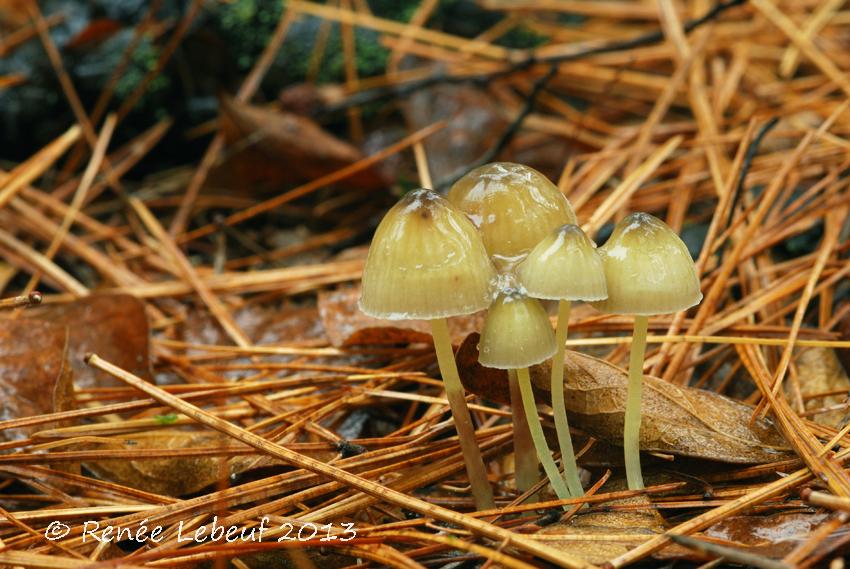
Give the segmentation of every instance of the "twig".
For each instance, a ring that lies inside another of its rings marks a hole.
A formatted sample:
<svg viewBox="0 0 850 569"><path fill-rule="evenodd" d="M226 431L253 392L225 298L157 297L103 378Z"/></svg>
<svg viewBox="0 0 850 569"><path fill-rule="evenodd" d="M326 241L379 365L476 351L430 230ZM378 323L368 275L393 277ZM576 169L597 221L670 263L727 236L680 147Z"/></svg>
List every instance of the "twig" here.
<svg viewBox="0 0 850 569"><path fill-rule="evenodd" d="M34 291L26 295L3 299L0 299L0 309L6 309L36 306L42 302L43 295L38 291Z"/></svg>
<svg viewBox="0 0 850 569"><path fill-rule="evenodd" d="M134 109L152 81L160 74L182 41L199 11L204 4L203 0L194 0L187 9L169 40L162 50L155 64L145 75L123 102L116 112L117 120L121 121Z"/></svg>
<svg viewBox="0 0 850 569"><path fill-rule="evenodd" d="M208 147L185 192L180 205L170 226L169 233L173 238L184 232L196 198L206 180L210 170L217 160L225 145L225 140L222 132L218 132ZM237 101L243 103L248 102L256 92L279 50L285 38L294 19L294 11L290 5L283 11L277 26L259 58L242 84L236 96Z"/></svg>
<svg viewBox="0 0 850 569"><path fill-rule="evenodd" d="M524 121L534 110L539 96L557 73L559 67L553 63L547 73L536 80L520 111L500 136L496 143L492 146L473 164L464 166L454 173L450 174L437 184L437 188L442 189L450 185L470 171L480 166L493 161L510 143L521 128Z"/></svg>
<svg viewBox="0 0 850 569"><path fill-rule="evenodd" d="M761 569L791 569L791 565L762 556L742 551L737 549L708 542L681 535L670 535L672 541L688 548L704 553L717 556L732 562L754 567Z"/></svg>
<svg viewBox="0 0 850 569"><path fill-rule="evenodd" d="M747 176L752 166L753 160L757 154L763 140L766 136L779 122L778 117L773 117L763 125L759 129L747 148L736 185L732 196L726 222L726 227L731 227L738 201L743 192L744 187ZM723 248L721 244L717 254L717 259L718 265L722 260Z"/></svg>
<svg viewBox="0 0 850 569"><path fill-rule="evenodd" d="M222 224L229 225L234 225L316 191L321 188L345 179L374 165L410 146L427 138L445 127L445 122L438 122L422 129L389 146L374 154L341 169L316 179L256 205L230 215L220 222L207 225L192 231L182 236L179 242L184 243L214 233Z"/></svg>
<svg viewBox="0 0 850 569"><path fill-rule="evenodd" d="M571 52L544 57L538 57L533 54L517 61L500 70L480 74L456 75L441 72L425 78L413 80L405 83L362 91L337 104L320 109L321 114L343 111L352 106L359 106L388 97L405 97L423 89L439 84L473 83L479 85L485 85L497 79L525 71L538 64L556 64L579 60L602 54L628 50L662 41L665 37L661 29L629 39L609 42L595 42L588 46L581 46ZM729 9L745 4L747 0L728 0L717 4L700 17L686 22L683 26L685 33L689 33L714 20Z"/></svg>
<svg viewBox="0 0 850 569"><path fill-rule="evenodd" d="M205 425L285 462L358 490L376 498L439 520L457 525L498 541L507 540L510 545L535 555L560 567L590 569L593 565L537 541L471 517L423 501L317 460L297 453L234 425L172 395L91 353L85 358L88 365L105 372L146 394L157 401L182 413Z"/></svg>

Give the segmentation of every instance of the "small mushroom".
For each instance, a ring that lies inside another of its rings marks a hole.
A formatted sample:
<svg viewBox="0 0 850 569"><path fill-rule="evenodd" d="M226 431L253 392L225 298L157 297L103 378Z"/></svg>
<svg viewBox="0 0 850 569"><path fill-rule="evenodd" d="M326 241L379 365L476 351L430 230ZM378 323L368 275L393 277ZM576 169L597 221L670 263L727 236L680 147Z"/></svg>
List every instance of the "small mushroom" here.
<svg viewBox="0 0 850 569"><path fill-rule="evenodd" d="M556 328L556 343L557 351L553 357L551 369L551 392L554 417L567 485L573 495L580 496L583 492L570 434L564 395L564 357L571 305L572 301L597 301L607 298L605 274L601 259L596 252L595 245L577 225L569 224L558 228L541 241L516 268L517 279L530 297L558 301L558 318Z"/></svg>
<svg viewBox="0 0 850 569"><path fill-rule="evenodd" d="M639 448L643 367L649 315L671 313L687 309L699 303L702 295L693 260L684 243L664 222L647 213L632 213L619 222L607 242L598 250L605 269L608 298L593 305L603 312L634 315L634 327L629 366L629 379L624 424L624 451L627 478L629 489L640 489L644 487L641 471Z"/></svg>
<svg viewBox="0 0 850 569"><path fill-rule="evenodd" d="M500 266L509 266L516 263L549 233L557 227L566 223L576 223L576 217L569 202L554 184L538 171L524 165L503 162L487 164L473 170L455 182L448 194L448 199L469 217L478 228L488 252Z"/></svg>
<svg viewBox="0 0 850 569"><path fill-rule="evenodd" d="M379 318L402 320L424 319L429 321L446 394L453 415L477 509L494 508L493 498L455 362L446 321L446 317L472 313L486 308L491 301L490 285L495 275L494 269L476 229L467 218L446 200L431 190L421 189L407 193L382 219L372 240L363 273L360 308L365 314Z"/></svg>
<svg viewBox="0 0 850 569"><path fill-rule="evenodd" d="M508 289L501 292L489 308L479 343L479 361L483 366L516 371L524 411L538 457L557 496L561 499L570 498L570 493L553 459L547 444L535 403L528 368L551 357L556 352L555 337L545 311L539 301L528 297L513 289Z"/></svg>

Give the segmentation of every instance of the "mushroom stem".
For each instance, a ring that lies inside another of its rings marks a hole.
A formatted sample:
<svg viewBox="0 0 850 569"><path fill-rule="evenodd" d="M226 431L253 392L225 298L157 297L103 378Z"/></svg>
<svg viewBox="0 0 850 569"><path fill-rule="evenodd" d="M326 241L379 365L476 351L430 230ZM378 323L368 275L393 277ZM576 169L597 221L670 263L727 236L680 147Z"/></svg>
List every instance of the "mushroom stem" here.
<svg viewBox="0 0 850 569"><path fill-rule="evenodd" d="M558 308L558 318L556 328L556 336L557 350L552 359L551 374L551 396L556 429L565 479L570 492L573 496L578 497L584 494L580 479L569 428L565 399L564 361L565 355L565 344L568 333L569 317L571 306L571 302L567 300L560 300Z"/></svg>
<svg viewBox="0 0 850 569"><path fill-rule="evenodd" d="M559 499L567 499L571 497L568 489L551 455L542 427L537 410L530 380L528 368L518 368L517 373L523 406L533 441L538 455L552 487Z"/></svg>
<svg viewBox="0 0 850 569"><path fill-rule="evenodd" d="M516 370L508 370L512 417L515 471L515 481L517 490L522 493L526 492L539 481L539 463L530 431L523 408L521 395Z"/></svg>
<svg viewBox="0 0 850 569"><path fill-rule="evenodd" d="M635 315L633 337L630 352L628 388L624 422L624 453L627 481L629 490L637 490L645 488L641 471L639 438L641 422L641 410L644 354L645 354L648 320L647 316Z"/></svg>
<svg viewBox="0 0 850 569"><path fill-rule="evenodd" d="M491 487L487 478L485 466L476 438L470 414L467 406L463 388L459 376L448 331L446 318L430 320L431 330L440 370L443 380L446 394L454 420L475 503L478 510L495 509L495 504Z"/></svg>

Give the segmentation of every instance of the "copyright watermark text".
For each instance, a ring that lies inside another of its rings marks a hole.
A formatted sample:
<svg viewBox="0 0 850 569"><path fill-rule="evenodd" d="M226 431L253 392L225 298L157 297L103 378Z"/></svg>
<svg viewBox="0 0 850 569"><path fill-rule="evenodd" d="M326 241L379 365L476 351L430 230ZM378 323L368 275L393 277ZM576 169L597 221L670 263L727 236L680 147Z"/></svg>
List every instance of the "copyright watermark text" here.
<svg viewBox="0 0 850 569"><path fill-rule="evenodd" d="M222 525L216 515L210 523L198 526L186 527L182 521L170 529L159 525L149 526L147 519L134 526L112 526L93 520L83 522L81 537L83 542L111 543L129 541L140 543L152 542L157 544L171 538L180 543L204 543L208 542L229 543L275 541L279 542L294 541L306 542L311 541L325 542L334 541L347 542L355 538L357 533L353 523L327 524L320 525L310 522L294 524L289 522L277 525L271 524L268 517L263 517L259 524L251 526ZM54 541L63 539L71 534L73 527L60 521L53 521L45 528L44 535L47 540Z"/></svg>

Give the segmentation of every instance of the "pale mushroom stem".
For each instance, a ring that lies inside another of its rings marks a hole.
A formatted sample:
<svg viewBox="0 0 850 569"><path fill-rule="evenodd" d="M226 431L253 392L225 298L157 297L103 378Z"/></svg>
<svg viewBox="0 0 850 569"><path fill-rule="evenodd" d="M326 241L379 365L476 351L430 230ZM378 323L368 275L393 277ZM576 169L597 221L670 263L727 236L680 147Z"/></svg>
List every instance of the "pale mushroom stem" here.
<svg viewBox="0 0 850 569"><path fill-rule="evenodd" d="M556 328L556 338L557 350L552 359L551 374L551 395L554 418L565 479L570 492L575 497L580 497L584 493L579 474L571 438L565 402L565 387L564 370L565 344L568 333L569 317L571 306L571 302L567 300L560 300L558 308L558 318Z"/></svg>
<svg viewBox="0 0 850 569"><path fill-rule="evenodd" d="M539 463L524 410L516 370L508 370L513 430L514 457L515 467L515 481L518 492L524 493L533 487L539 480Z"/></svg>
<svg viewBox="0 0 850 569"><path fill-rule="evenodd" d="M627 481L629 490L637 490L645 488L641 471L639 437L641 422L641 410L643 375L643 368L648 322L647 316L636 315L634 321L634 329L630 354L628 387L624 423L624 453Z"/></svg>
<svg viewBox="0 0 850 569"><path fill-rule="evenodd" d="M446 394L454 420L475 503L478 510L494 509L495 505L491 487L487 478L485 466L479 449L470 415L454 357L446 320L445 318L430 320L431 331L437 356L438 364L443 380Z"/></svg>
<svg viewBox="0 0 850 569"><path fill-rule="evenodd" d="M528 368L518 368L517 373L523 406L533 441L540 461L555 493L559 499L567 499L571 497L568 489L551 455L538 414L531 385Z"/></svg>

